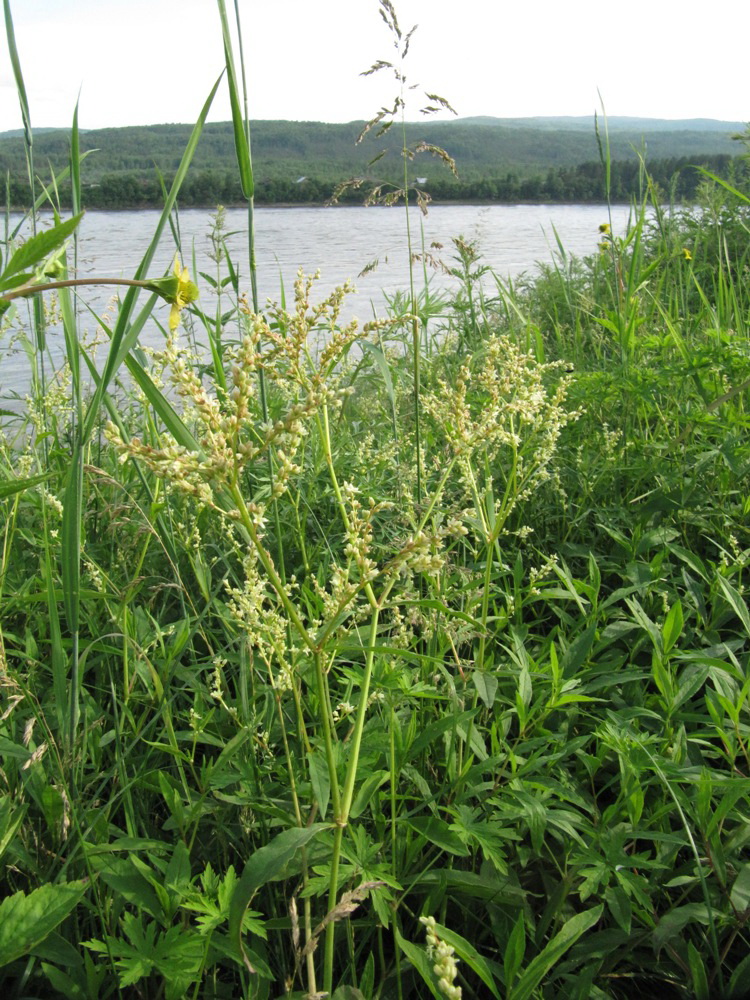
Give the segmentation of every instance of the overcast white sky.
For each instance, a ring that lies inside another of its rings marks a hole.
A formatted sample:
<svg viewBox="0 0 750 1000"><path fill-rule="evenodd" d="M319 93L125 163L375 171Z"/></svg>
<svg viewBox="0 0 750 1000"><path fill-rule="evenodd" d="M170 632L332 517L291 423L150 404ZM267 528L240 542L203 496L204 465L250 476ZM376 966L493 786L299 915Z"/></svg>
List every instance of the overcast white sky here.
<svg viewBox="0 0 750 1000"><path fill-rule="evenodd" d="M608 114L671 118L704 117L742 121L750 119L750 96L742 41L750 24L750 5L744 0L727 0L707 8L669 0L567 0L393 0L403 29L419 24L405 68L409 81L448 98L461 116L589 115L599 108L599 89ZM216 0L10 0L33 126L69 126L80 87L80 123L83 128L194 121L223 64ZM393 59L392 39L380 18L376 0L239 0L249 80L251 118L338 121L370 118L394 94L392 79L358 76L377 59ZM3 35L0 62L0 131L22 126ZM230 111L223 86L208 119L228 120ZM419 103L407 117L417 120Z"/></svg>

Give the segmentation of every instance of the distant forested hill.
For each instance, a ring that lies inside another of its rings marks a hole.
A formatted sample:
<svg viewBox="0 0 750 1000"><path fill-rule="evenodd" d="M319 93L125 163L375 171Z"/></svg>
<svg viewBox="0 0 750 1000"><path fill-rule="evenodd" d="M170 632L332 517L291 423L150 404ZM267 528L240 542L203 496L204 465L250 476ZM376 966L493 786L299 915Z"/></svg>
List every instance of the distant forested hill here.
<svg viewBox="0 0 750 1000"><path fill-rule="evenodd" d="M445 148L455 159L460 177L455 181L438 158L422 155L414 161L414 175L424 178L423 187L435 197L463 200L597 200L603 195L593 118L478 119L408 124L405 131L409 146L422 141ZM398 182L402 167L396 129L380 140L371 132L359 146L355 143L364 123L330 124L310 122L258 121L251 124L258 202L316 202L325 200L339 182L356 175L372 181ZM88 207L126 207L159 203L161 196L155 166L168 180L177 168L192 126L173 124L85 131L80 136L81 151L90 151L81 169ZM731 170L731 158L741 151L730 136L743 128L742 123L699 120L676 122L642 119L609 119L615 197L628 198L637 182L639 152L644 156L656 181L667 187L675 171L697 162L723 172ZM205 126L180 203L211 206L239 200L231 123L210 123ZM18 206L28 199L23 137L17 134L0 137L0 171L10 178L11 201ZM39 130L34 141L35 167L44 181L67 164L69 135L66 130ZM687 181L687 170L677 192L680 197L691 197L698 179ZM385 155L371 166L370 162L384 150Z"/></svg>

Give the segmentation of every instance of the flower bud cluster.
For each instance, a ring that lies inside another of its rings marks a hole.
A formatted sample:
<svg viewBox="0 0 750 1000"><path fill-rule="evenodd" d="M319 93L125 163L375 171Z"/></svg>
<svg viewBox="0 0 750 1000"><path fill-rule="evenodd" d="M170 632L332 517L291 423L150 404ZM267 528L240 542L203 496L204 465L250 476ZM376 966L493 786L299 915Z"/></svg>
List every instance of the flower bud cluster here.
<svg viewBox="0 0 750 1000"><path fill-rule="evenodd" d="M434 963L433 970L438 979L438 986L441 992L451 1000L461 1000L462 994L462 987L454 985L458 974L458 961L455 957L455 951L453 947L441 939L437 932L435 919L431 916L422 916L419 921L426 927L426 934L428 954Z"/></svg>

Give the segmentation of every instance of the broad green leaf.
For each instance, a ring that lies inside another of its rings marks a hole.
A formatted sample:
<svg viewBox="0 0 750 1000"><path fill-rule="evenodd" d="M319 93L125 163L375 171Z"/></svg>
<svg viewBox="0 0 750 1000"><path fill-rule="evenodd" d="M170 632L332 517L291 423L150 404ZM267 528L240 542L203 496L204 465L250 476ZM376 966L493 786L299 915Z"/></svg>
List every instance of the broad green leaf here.
<svg viewBox="0 0 750 1000"><path fill-rule="evenodd" d="M499 684L498 677L486 671L475 670L472 675L472 679L478 694L488 709L493 707Z"/></svg>
<svg viewBox="0 0 750 1000"><path fill-rule="evenodd" d="M297 852L322 831L330 829L329 824L317 823L308 827L288 829L279 834L266 845L258 849L247 862L241 877L235 887L230 904L229 934L243 956L246 964L250 967L242 945L242 924L245 913L256 891L262 886L278 878Z"/></svg>
<svg viewBox="0 0 750 1000"><path fill-rule="evenodd" d="M310 774L313 791L319 808L321 819L325 820L330 794L330 777L324 754L321 749L316 749L307 755Z"/></svg>
<svg viewBox="0 0 750 1000"><path fill-rule="evenodd" d="M371 951L365 964L364 970L360 977L360 986L362 991L366 997L372 997L374 993L375 971L375 966L374 953Z"/></svg>
<svg viewBox="0 0 750 1000"><path fill-rule="evenodd" d="M0 905L0 968L27 954L33 948L42 942L73 910L84 894L86 885L83 881L45 885L26 894L21 891L5 899Z"/></svg>
<svg viewBox="0 0 750 1000"><path fill-rule="evenodd" d="M408 749L406 760L411 760L422 750L434 742L442 734L458 726L462 723L467 722L475 716L477 710L467 710L455 716L445 716L432 723L428 724L416 738Z"/></svg>
<svg viewBox="0 0 750 1000"><path fill-rule="evenodd" d="M690 903L683 906L677 906L663 915L653 931L653 939L654 947L657 953L671 940L682 932L686 925L693 921L705 926L710 923L709 914L705 903Z"/></svg>
<svg viewBox="0 0 750 1000"><path fill-rule="evenodd" d="M506 987L510 988L522 964L526 948L525 916L522 910L519 914L507 944L503 958Z"/></svg>
<svg viewBox="0 0 750 1000"><path fill-rule="evenodd" d="M739 911L744 911L750 909L750 864L744 864L740 869L732 887L731 894L731 902L733 907Z"/></svg>
<svg viewBox="0 0 750 1000"><path fill-rule="evenodd" d="M59 224L48 230L42 231L31 237L16 250L0 277L0 294L16 286L19 273L29 270L42 261L53 251L62 245L65 240L71 235L78 225L84 213L79 214Z"/></svg>
<svg viewBox="0 0 750 1000"><path fill-rule="evenodd" d="M93 868L99 873L100 879L127 902L157 919L162 918L162 908L156 893L147 880L134 866L135 855L131 858L118 858L107 855L92 855Z"/></svg>
<svg viewBox="0 0 750 1000"><path fill-rule="evenodd" d="M472 944L454 930L436 922L435 929L439 937L455 949L456 954L460 960L466 963L484 983L494 997L500 997L493 975L487 962L479 953Z"/></svg>
<svg viewBox="0 0 750 1000"><path fill-rule="evenodd" d="M631 611L633 617L640 627L649 634L655 648L660 654L662 651L662 634L656 625L647 614L639 602L634 598L626 598L625 602Z"/></svg>
<svg viewBox="0 0 750 1000"><path fill-rule="evenodd" d="M588 657L597 634L597 624L595 623L586 628L569 647L561 658L561 664L563 675L567 677L574 677Z"/></svg>
<svg viewBox="0 0 750 1000"><path fill-rule="evenodd" d="M408 825L426 839L442 849L456 855L465 856L470 853L457 833L453 831L445 821L433 816L417 817L407 820Z"/></svg>
<svg viewBox="0 0 750 1000"><path fill-rule="evenodd" d="M537 988L566 952L584 933L592 928L601 918L604 906L600 905L592 909L577 914L569 919L535 959L529 965L515 986L508 991L508 1000L529 1000Z"/></svg>
<svg viewBox="0 0 750 1000"><path fill-rule="evenodd" d="M385 783L390 778L390 772L385 770L379 770L369 775L361 784L350 810L350 817L353 819L359 817L371 799L375 791Z"/></svg>
<svg viewBox="0 0 750 1000"><path fill-rule="evenodd" d="M608 907L612 915L617 923L626 933L630 933L632 917L632 912L630 900L626 892L621 887L609 887L605 893L605 899Z"/></svg>
<svg viewBox="0 0 750 1000"><path fill-rule="evenodd" d="M395 939L398 945L419 974L436 1000L445 1000L444 995L439 989L438 982L433 970L433 962L428 959L425 947L419 947L404 939L398 930L394 928Z"/></svg>

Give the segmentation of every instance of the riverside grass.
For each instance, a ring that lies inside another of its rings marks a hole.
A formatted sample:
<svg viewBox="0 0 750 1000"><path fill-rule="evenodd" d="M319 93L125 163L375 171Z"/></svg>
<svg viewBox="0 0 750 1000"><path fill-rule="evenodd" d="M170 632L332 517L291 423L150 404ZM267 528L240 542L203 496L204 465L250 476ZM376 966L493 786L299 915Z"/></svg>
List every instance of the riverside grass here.
<svg viewBox="0 0 750 1000"><path fill-rule="evenodd" d="M136 315L136 290L122 302L102 371L83 347L84 320L61 292L69 363L58 377L38 357L44 346L13 306L4 313L5 336L25 336L40 372L24 419L5 415L1 460L0 769L0 981L8 997L368 997L742 997L750 980L746 918L750 907L747 574L750 451L747 444L748 324L746 195L706 180L703 213L665 212L648 187L625 236L602 233L603 250L587 261L561 256L535 279L511 288L482 267L479 249L457 239L452 269L463 281L443 319L429 315L429 289L420 299L420 367L416 367L411 313L360 328L340 321L344 289L319 302L313 280L300 275L290 306L259 309L242 297L238 266L220 257L241 335L200 313L182 316L192 345L201 321L211 342L208 361L176 330L150 359L136 345L153 299ZM416 466L415 371L421 382L419 490ZM135 385L109 393L124 363ZM94 394L86 399L80 361L94 374ZM159 225L164 229L179 193L176 181Z"/></svg>

